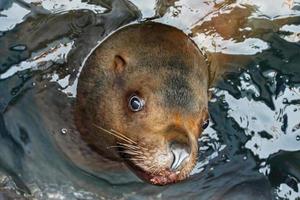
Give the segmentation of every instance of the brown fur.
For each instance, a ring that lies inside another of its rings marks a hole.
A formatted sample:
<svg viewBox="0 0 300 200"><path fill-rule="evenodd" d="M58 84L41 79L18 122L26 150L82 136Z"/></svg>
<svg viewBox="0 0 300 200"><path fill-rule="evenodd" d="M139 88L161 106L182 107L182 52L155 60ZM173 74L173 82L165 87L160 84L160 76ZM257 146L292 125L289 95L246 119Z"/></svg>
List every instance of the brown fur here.
<svg viewBox="0 0 300 200"><path fill-rule="evenodd" d="M201 126L208 116L207 110L208 92L210 73L204 57L197 47L183 32L173 27L156 23L145 23L127 26L109 36L89 57L80 76L77 91L77 99L75 111L75 120L82 137L87 144L100 154L111 159L124 161L139 175L137 168L148 175L141 175L146 181L161 185L176 182L186 178L196 163L198 147L197 140L202 131ZM191 149L190 156L178 173L174 174L169 170L172 160L168 143L173 140L188 143ZM128 99L133 92L140 95L145 101L145 106L142 111L134 113L128 107ZM122 152L119 152L117 146L122 146Z"/></svg>

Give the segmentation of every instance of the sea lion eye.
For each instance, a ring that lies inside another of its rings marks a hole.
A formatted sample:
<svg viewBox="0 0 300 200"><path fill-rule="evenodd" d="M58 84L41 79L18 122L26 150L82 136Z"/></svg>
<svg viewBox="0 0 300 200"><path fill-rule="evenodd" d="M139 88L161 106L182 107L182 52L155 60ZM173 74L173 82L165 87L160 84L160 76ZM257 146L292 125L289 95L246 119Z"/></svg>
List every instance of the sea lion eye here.
<svg viewBox="0 0 300 200"><path fill-rule="evenodd" d="M129 102L129 107L132 111L137 112L143 109L144 105L144 100L139 97L140 96L134 95L130 97Z"/></svg>
<svg viewBox="0 0 300 200"><path fill-rule="evenodd" d="M207 121L206 119L202 125L202 128L203 130L207 128L209 124L209 119L207 119Z"/></svg>

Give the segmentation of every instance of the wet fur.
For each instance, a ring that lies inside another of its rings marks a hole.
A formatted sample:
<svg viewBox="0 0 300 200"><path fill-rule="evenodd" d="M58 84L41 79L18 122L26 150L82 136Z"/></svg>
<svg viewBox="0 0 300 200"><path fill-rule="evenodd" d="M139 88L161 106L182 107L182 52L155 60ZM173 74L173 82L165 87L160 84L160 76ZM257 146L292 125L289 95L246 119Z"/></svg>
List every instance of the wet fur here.
<svg viewBox="0 0 300 200"><path fill-rule="evenodd" d="M181 31L173 27L156 23L146 23L127 26L113 34L100 45L89 57L81 74L77 90L77 101L75 111L75 120L82 137L87 144L100 154L114 160L123 160L117 150L108 147L114 146L119 142L118 138L99 130L94 124L107 130L114 129L135 141L147 151L140 151L147 161L133 161L136 165L151 173L153 165L158 174L162 172L170 166L171 159L165 148L168 141L176 139L190 144L192 149L191 157L184 169L173 182L184 179L196 163L197 145L197 139L201 131L201 125L208 116L207 110L209 79L209 69L204 57L194 43ZM143 112L133 113L128 110L127 99L131 93L138 93L145 98L146 106ZM160 154L165 156L166 161L157 160Z"/></svg>

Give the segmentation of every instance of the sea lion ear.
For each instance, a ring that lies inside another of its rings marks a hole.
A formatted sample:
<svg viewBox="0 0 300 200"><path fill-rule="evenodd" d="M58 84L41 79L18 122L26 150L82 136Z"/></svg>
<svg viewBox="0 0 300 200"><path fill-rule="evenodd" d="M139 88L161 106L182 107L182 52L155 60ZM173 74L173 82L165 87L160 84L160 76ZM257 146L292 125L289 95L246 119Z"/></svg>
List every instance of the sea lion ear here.
<svg viewBox="0 0 300 200"><path fill-rule="evenodd" d="M126 63L125 59L121 56L119 55L115 55L113 63L113 68L115 72L115 73L119 74L123 72L125 68L126 64Z"/></svg>

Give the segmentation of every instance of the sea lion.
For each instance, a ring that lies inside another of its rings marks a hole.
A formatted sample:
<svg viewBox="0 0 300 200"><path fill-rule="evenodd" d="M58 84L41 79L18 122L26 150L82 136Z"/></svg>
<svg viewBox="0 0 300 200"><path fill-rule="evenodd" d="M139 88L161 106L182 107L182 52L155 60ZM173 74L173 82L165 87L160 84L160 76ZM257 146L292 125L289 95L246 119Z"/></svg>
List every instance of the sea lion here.
<svg viewBox="0 0 300 200"><path fill-rule="evenodd" d="M91 54L86 61L79 78L75 108L75 123L84 141L94 150L100 154L113 160L123 161L142 179L153 184L162 185L173 183L186 179L196 163L198 148L198 139L208 122L208 90L211 76L209 71L209 67L203 54L192 40L180 30L171 26L152 22L129 25L113 33L98 46Z"/></svg>

